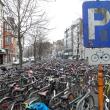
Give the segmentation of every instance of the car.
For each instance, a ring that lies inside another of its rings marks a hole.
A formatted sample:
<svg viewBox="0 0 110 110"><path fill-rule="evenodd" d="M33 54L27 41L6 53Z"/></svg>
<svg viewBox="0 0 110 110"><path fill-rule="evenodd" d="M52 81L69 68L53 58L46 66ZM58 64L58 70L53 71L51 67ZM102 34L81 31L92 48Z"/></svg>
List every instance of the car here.
<svg viewBox="0 0 110 110"><path fill-rule="evenodd" d="M28 58L32 61L34 61L34 57L32 57Z"/></svg>
<svg viewBox="0 0 110 110"><path fill-rule="evenodd" d="M27 58L23 58L23 62L27 62Z"/></svg>
<svg viewBox="0 0 110 110"><path fill-rule="evenodd" d="M29 60L29 58L26 58L27 63Z"/></svg>
<svg viewBox="0 0 110 110"><path fill-rule="evenodd" d="M14 60L13 64L15 65L19 64L19 59L15 60Z"/></svg>

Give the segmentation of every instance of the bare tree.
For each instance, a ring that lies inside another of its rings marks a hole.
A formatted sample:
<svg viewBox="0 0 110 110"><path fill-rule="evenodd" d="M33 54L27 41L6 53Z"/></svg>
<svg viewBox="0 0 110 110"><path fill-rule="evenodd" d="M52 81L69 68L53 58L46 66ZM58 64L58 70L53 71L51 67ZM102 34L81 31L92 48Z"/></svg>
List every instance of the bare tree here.
<svg viewBox="0 0 110 110"><path fill-rule="evenodd" d="M41 38L36 38L33 44L25 48L25 57L33 56L34 55L35 64L38 58L40 61L42 58L43 57L47 57L50 53L51 55L51 52L52 44L46 40L45 41L46 38L41 37L43 38L39 37Z"/></svg>
<svg viewBox="0 0 110 110"><path fill-rule="evenodd" d="M35 64L38 57L40 61L43 54L44 54L44 50L47 50L46 46L47 47L46 43L47 45L46 41L47 43L47 39L46 36L47 36L49 31L53 29L48 29L48 25L49 21L47 19L45 15L45 12L42 17L41 19L40 17L40 21L43 21L38 24L33 26L33 28L31 28L29 32L28 31L30 38L31 36L31 41L33 45L33 50L35 62Z"/></svg>
<svg viewBox="0 0 110 110"><path fill-rule="evenodd" d="M35 62L36 64L37 59L40 60L41 60L43 56L45 58L51 53L51 49L52 45L51 43L47 41L42 41L44 40L40 38L40 40L37 40L34 44L33 49L34 47L34 51L32 52L34 52L34 56Z"/></svg>
<svg viewBox="0 0 110 110"><path fill-rule="evenodd" d="M46 58L44 57L48 57L48 55L52 54L52 44L48 41L44 42L42 44L42 54L43 52L42 57Z"/></svg>
<svg viewBox="0 0 110 110"><path fill-rule="evenodd" d="M38 7L37 4L37 0L3 0L5 6L4 13L4 18L5 22L6 22L10 25L14 32L17 37L18 40L19 52L20 67L22 67L22 63L23 49L22 42L23 38L29 29L35 25L36 25L42 22L43 21L38 20L40 17L41 19L44 14L44 12L42 15L38 13L41 11L35 11L37 10L36 7ZM14 25L6 19L7 17L8 15L10 18L14 18L15 22L14 21Z"/></svg>
<svg viewBox="0 0 110 110"><path fill-rule="evenodd" d="M46 44L47 40L45 36L46 35L42 35L45 34L37 30L38 31L34 36L33 34L34 39L33 46L33 50L35 62L36 64L37 58L40 60L41 60L42 55L43 57L44 51L46 51L48 47L47 46Z"/></svg>
<svg viewBox="0 0 110 110"><path fill-rule="evenodd" d="M43 42L44 38L43 36L40 37L39 35L37 42L36 41L37 47L37 52L38 58L40 61L43 55L44 50L45 48L43 44L44 40Z"/></svg>

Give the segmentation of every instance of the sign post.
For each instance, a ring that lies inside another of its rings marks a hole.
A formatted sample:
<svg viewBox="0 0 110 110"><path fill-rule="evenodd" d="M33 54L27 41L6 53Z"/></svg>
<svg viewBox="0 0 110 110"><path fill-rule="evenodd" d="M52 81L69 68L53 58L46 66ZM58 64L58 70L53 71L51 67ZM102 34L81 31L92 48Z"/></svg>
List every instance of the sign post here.
<svg viewBox="0 0 110 110"><path fill-rule="evenodd" d="M98 102L99 110L103 110L104 106L104 96L103 94L104 90L103 92L104 87L104 83L103 74L103 68L101 64L99 64L98 69ZM98 1L100 0L96 0Z"/></svg>
<svg viewBox="0 0 110 110"><path fill-rule="evenodd" d="M83 34L84 46L87 48L91 49L91 54L88 54L89 52L87 53L88 55L89 61L91 61L93 65L98 65L98 110L103 110L104 108L104 94L103 96L104 90L104 86L103 69L102 64L110 64L110 55L108 47L109 49L110 47L110 14L110 1L101 1L97 0L95 1L88 1L83 3Z"/></svg>
<svg viewBox="0 0 110 110"><path fill-rule="evenodd" d="M104 96L103 94L104 90L103 92L104 86L103 73L103 68L101 64L99 64L98 71L98 110L103 110L104 108Z"/></svg>

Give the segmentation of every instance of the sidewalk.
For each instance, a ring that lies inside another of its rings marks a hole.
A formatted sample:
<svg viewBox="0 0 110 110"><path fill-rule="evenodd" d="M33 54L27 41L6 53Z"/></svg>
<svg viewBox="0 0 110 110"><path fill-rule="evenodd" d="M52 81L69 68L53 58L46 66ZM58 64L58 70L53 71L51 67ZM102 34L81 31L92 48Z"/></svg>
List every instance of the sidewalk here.
<svg viewBox="0 0 110 110"><path fill-rule="evenodd" d="M5 63L1 65L0 66L0 67L5 66L5 67L10 66L12 66L12 63Z"/></svg>

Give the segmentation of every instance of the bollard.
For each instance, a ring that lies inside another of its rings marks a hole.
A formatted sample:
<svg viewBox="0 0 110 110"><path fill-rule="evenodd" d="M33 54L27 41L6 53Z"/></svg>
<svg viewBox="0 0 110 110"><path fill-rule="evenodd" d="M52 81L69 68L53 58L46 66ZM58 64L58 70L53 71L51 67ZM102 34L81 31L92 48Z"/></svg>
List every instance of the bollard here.
<svg viewBox="0 0 110 110"><path fill-rule="evenodd" d="M101 64L100 64L98 68L98 107L99 109L97 110L103 110L104 108L104 99L103 92L104 86L103 73L103 68Z"/></svg>

